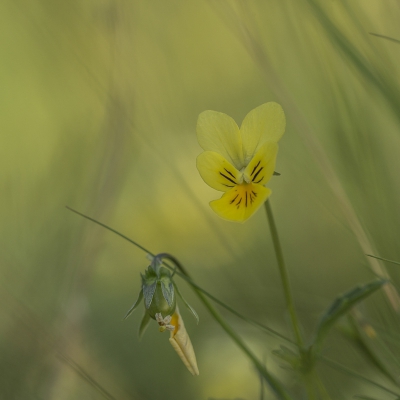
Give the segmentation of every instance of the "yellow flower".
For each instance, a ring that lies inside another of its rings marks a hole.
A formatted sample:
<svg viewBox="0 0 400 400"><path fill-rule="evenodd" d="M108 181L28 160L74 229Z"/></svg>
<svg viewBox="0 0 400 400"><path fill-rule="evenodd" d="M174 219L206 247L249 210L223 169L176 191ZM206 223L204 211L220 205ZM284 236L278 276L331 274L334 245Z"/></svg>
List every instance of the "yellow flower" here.
<svg viewBox="0 0 400 400"><path fill-rule="evenodd" d="M277 143L284 133L286 122L282 107L274 102L268 102L250 111L243 121L240 129L232 118L223 113L208 110L200 113L197 124L197 137L200 145L205 151L197 157L197 167L202 178L211 187L220 191L225 192L219 200L211 201L209 206L221 217L229 221L243 222L253 215L271 194L271 189L264 187L273 175L278 147Z"/></svg>

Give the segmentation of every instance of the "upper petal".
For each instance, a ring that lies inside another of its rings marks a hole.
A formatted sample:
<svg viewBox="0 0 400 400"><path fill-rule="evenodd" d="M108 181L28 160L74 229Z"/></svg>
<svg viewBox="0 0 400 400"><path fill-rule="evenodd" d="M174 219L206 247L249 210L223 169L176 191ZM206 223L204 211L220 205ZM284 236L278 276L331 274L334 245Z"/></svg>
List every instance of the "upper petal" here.
<svg viewBox="0 0 400 400"><path fill-rule="evenodd" d="M242 174L220 154L212 151L205 151L197 157L197 167L202 178L209 186L217 190L225 192L242 182Z"/></svg>
<svg viewBox="0 0 400 400"><path fill-rule="evenodd" d="M245 165L247 165L262 145L267 141L278 142L285 130L286 122L285 115L281 106L274 102L269 102L259 106L248 113L242 123L240 130L243 146L243 153Z"/></svg>
<svg viewBox="0 0 400 400"><path fill-rule="evenodd" d="M235 121L226 114L209 110L201 113L198 118L197 125L197 136L200 146L205 150L213 151L219 153L224 157L239 170L244 166L243 159L242 141L239 129Z"/></svg>
<svg viewBox="0 0 400 400"><path fill-rule="evenodd" d="M251 182L255 184L265 185L271 178L273 174L275 168L276 158L278 150L278 144L275 142L266 142L261 146L257 152L253 157L246 168L244 172L244 178L247 182Z"/></svg>

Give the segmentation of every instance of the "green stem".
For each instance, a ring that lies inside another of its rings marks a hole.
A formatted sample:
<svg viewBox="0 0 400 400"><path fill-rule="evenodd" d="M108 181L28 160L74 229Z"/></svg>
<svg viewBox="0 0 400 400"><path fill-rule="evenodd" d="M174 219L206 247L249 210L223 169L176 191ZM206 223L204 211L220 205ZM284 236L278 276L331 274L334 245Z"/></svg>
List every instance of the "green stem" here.
<svg viewBox="0 0 400 400"><path fill-rule="evenodd" d="M277 380L269 373L265 367L257 358L232 328L207 299L200 290L193 286L191 286L204 305L218 323L237 345L247 356L252 362L262 376L279 399L292 399L285 391ZM176 258L166 253L157 255L167 259L173 262L182 273L182 274L191 279L189 275L185 269Z"/></svg>
<svg viewBox="0 0 400 400"><path fill-rule="evenodd" d="M265 206L270 230L278 265L285 296L286 303L291 319L293 329L300 354L301 359L304 363L306 360L306 355L304 347L304 343L301 334L299 324L295 310L293 299L290 286L289 278L283 255L283 253L278 234L277 228L274 219L269 199L265 204ZM309 400L315 399L315 392L313 386L312 378L313 374L311 370L304 375L304 379Z"/></svg>
<svg viewBox="0 0 400 400"><path fill-rule="evenodd" d="M295 310L293 299L291 292L289 278L286 266L284 260L283 254L281 246L270 203L269 199L265 204L266 211L270 230L278 265L285 296L286 303L291 319L293 329L296 339L296 341L300 351L303 349L304 345L299 326L299 324Z"/></svg>

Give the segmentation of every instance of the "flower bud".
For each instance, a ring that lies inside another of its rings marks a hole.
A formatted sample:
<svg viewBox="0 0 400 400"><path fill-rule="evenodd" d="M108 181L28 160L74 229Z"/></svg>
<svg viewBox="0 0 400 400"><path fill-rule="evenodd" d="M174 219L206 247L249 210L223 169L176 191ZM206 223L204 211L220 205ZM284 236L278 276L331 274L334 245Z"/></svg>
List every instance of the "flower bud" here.
<svg viewBox="0 0 400 400"><path fill-rule="evenodd" d="M161 282L157 282L155 290L150 305L146 310L152 319L156 319L155 314L160 313L164 317L169 315L173 315L176 307L176 296L173 295L170 305L164 296Z"/></svg>
<svg viewBox="0 0 400 400"><path fill-rule="evenodd" d="M173 315L176 307L176 298L171 273L166 268L158 266L155 268L151 264L147 269L144 276L142 274L142 287L144 298L145 310L152 319L156 319L156 314L161 314L164 318L169 315Z"/></svg>

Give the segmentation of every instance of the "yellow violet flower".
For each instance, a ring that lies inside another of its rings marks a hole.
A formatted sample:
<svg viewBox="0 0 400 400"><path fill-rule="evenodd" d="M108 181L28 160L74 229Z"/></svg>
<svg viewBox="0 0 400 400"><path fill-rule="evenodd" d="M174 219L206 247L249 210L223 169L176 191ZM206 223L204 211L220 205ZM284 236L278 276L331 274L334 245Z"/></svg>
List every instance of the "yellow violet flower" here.
<svg viewBox="0 0 400 400"><path fill-rule="evenodd" d="M205 151L197 157L197 167L202 178L209 186L224 193L221 198L210 202L211 208L221 217L229 221L243 222L253 215L271 194L271 189L264 187L273 175L278 147L277 143L285 131L286 120L282 107L274 102L268 102L250 111L243 121L240 129L234 120L226 114L210 110L202 112L198 117L197 128L197 137L200 145Z"/></svg>

